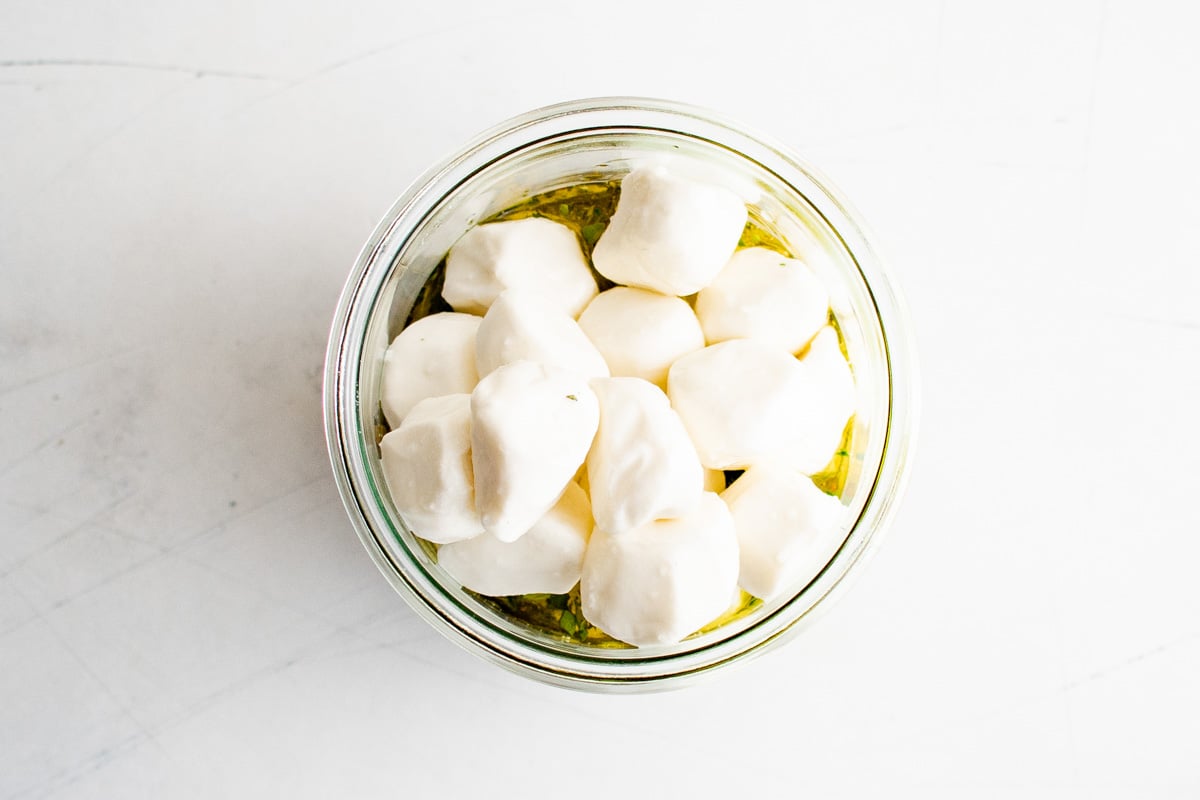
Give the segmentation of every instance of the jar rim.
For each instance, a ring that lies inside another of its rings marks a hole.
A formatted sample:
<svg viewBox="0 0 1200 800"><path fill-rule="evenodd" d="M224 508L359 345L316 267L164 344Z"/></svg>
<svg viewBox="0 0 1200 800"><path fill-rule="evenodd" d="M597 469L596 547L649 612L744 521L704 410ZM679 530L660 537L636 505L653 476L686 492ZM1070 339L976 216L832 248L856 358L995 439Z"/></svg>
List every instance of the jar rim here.
<svg viewBox="0 0 1200 800"><path fill-rule="evenodd" d="M610 691L635 691L673 687L761 653L792 637L829 605L830 596L845 590L850 575L861 573L861 561L876 549L910 473L918 411L916 355L906 305L862 220L831 182L779 143L713 111L667 100L626 97L604 97L568 101L533 110L492 126L421 175L392 206L363 247L343 289L333 321L325 365L323 411L329 454L338 490L361 541L378 568L417 613L458 644L517 673L561 686ZM378 501L380 488L366 465L366 448L359 416L359 383L366 327L383 294L396 257L441 200L490 164L551 137L640 129L678 134L721 147L762 166L799 191L798 182L811 192L801 196L814 203L857 266L873 304L883 342L888 385L888 407L877 471L860 513L839 550L807 586L755 622L716 641L690 649L656 655L652 649L599 658L583 652L552 652L541 643L488 635L454 612L456 604L437 581L414 572L415 562L402 563L386 538L389 534ZM442 591L449 605L430 596L431 587Z"/></svg>

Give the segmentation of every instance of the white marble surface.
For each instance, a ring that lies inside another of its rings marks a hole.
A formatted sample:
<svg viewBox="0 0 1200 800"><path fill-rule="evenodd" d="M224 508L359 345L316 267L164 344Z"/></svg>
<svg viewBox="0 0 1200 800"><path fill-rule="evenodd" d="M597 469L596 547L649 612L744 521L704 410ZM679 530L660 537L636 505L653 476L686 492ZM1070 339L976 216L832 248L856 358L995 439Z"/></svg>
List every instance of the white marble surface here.
<svg viewBox="0 0 1200 800"><path fill-rule="evenodd" d="M1200 631L1197 386L1200 363L1200 105L1196 15L1182 2L763 3L763 16L728 4L404 2L117 3L43 0L0 4L0 798L496 796L853 797L1196 797L1200 790ZM337 294L359 246L396 195L428 164L492 122L554 100L617 93L671 97L710 106L776 134L825 170L870 219L909 295L923 363L924 425L910 491L882 550L850 593L808 633L780 652L686 692L634 697L580 695L523 681L471 657L426 628L376 573L342 512L327 464L319 410L323 347Z"/></svg>

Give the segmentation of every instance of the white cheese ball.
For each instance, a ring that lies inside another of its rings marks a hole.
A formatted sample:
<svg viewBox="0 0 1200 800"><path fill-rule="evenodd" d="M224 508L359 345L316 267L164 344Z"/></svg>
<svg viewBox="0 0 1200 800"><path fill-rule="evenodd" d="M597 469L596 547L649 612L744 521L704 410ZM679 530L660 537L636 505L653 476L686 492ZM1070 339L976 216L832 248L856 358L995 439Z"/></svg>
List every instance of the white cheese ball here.
<svg viewBox="0 0 1200 800"><path fill-rule="evenodd" d="M696 300L695 312L702 326L707 342L711 344L737 338L752 338L794 354L801 350L828 321L829 295L820 279L800 260L788 258L768 248L754 247L737 251L713 282L700 292Z"/></svg>
<svg viewBox="0 0 1200 800"><path fill-rule="evenodd" d="M730 509L737 534L740 556L739 585L749 593L767 602L788 591L797 591L818 575L846 538L842 523L845 509L837 498L823 492L813 484L810 478L787 466L767 463L753 466L740 476L721 496Z"/></svg>
<svg viewBox="0 0 1200 800"><path fill-rule="evenodd" d="M613 375L642 378L665 389L669 366L680 357L705 346L704 334L692 308L681 298L641 289L619 286L604 291L591 301L580 317L578 324L605 359Z"/></svg>
<svg viewBox="0 0 1200 800"><path fill-rule="evenodd" d="M475 482L475 499L484 529L506 543L521 537L554 506L586 458L599 424L598 400L581 374L524 360L501 366L479 382L471 396L471 451Z"/></svg>
<svg viewBox="0 0 1200 800"><path fill-rule="evenodd" d="M425 398L471 392L478 380L475 362L475 337L482 318L469 314L446 312L431 315L416 321L399 333L384 353L381 392L381 406L390 427L395 430L415 405Z"/></svg>
<svg viewBox="0 0 1200 800"><path fill-rule="evenodd" d="M593 525L588 495L576 483L570 483L555 506L526 533L514 542L506 543L488 532L465 541L444 545L438 550L438 563L466 588L492 597L536 593L562 594L570 591L580 578L585 550Z"/></svg>
<svg viewBox="0 0 1200 800"><path fill-rule="evenodd" d="M381 459L385 481L394 504L413 534L433 542L446 543L471 538L483 532L483 525L475 507L471 456L470 411L470 394L455 394L424 400L415 405L396 430L389 432L380 442Z"/></svg>
<svg viewBox="0 0 1200 800"><path fill-rule="evenodd" d="M803 362L785 352L750 339L736 339L710 346L680 359L670 368L669 397L694 442L704 466L713 469L744 469L763 461L776 460L811 474L822 470L836 450L842 429L853 410L853 381L842 355L829 353L829 337L819 333ZM836 333L831 330L834 350L837 346Z"/></svg>
<svg viewBox="0 0 1200 800"><path fill-rule="evenodd" d="M619 534L653 520L680 516L692 510L701 497L704 480L703 471L694 446L680 420L661 389L639 378L619 377L592 380L590 384L598 399L600 408L599 428L586 462L593 512L597 525L610 534Z"/></svg>
<svg viewBox="0 0 1200 800"><path fill-rule="evenodd" d="M479 326L475 342L477 371L482 378L502 365L521 360L532 361L554 367L576 371L588 377L608 377L609 369L604 358L572 317L555 307L546 304L540 294L526 289L509 289L498 296Z"/></svg>
<svg viewBox="0 0 1200 800"><path fill-rule="evenodd" d="M690 514L680 518L650 522L617 536L596 528L589 542L580 583L582 612L588 621L615 639L638 646L676 643L722 614L728 607L736 586L739 565L736 535L729 510L716 494L705 493Z"/></svg>
<svg viewBox="0 0 1200 800"><path fill-rule="evenodd" d="M644 167L633 170L622 180L617 209L593 250L592 261L598 272L617 283L649 289L670 295L691 295L711 283L735 250L748 217L746 206L739 196L725 188L674 176L662 167Z"/></svg>
<svg viewBox="0 0 1200 800"><path fill-rule="evenodd" d="M705 467L723 470L744 469L757 461L774 456L785 459L793 447L793 419L802 413L802 381L797 360L787 353L751 340L738 339L710 346L682 358L671 367L669 378L669 397L689 433Z"/></svg>
<svg viewBox="0 0 1200 800"><path fill-rule="evenodd" d="M535 290L544 295L548 304L576 319L599 290L574 230L545 218L527 218L519 220L487 223L468 230L449 251L442 296L456 310L482 315L502 292L513 287Z"/></svg>

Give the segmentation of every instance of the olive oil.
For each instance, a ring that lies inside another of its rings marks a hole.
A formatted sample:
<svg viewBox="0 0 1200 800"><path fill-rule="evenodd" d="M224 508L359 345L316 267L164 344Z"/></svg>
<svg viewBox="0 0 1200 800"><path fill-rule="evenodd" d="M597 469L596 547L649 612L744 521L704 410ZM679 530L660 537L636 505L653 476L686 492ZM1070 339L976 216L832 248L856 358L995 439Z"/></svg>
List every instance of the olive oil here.
<svg viewBox="0 0 1200 800"><path fill-rule="evenodd" d="M484 221L492 222L541 217L566 225L575 231L589 260L593 247L606 228L616 208L620 192L620 181L581 183L532 196ZM612 638L588 623L582 612L578 583L569 593L491 597L467 591L477 601L520 625L562 641L580 643L601 648L622 649L631 646ZM812 477L813 483L827 493L840 496L848 476L854 420L853 416L847 424L839 448L825 469ZM453 310L442 297L446 263L443 257L417 295L405 326L431 314ZM794 256L751 207L748 221L739 241L739 248L762 246L772 249L788 257ZM740 589L739 596L726 612L693 635L703 634L749 614L762 602ZM592 269L601 292L615 284ZM420 540L430 558L436 558L437 545ZM844 354L845 345L836 319L831 311L830 322L837 330ZM376 434L380 440L387 431L386 423L380 423ZM726 472L727 478L731 483L741 472Z"/></svg>

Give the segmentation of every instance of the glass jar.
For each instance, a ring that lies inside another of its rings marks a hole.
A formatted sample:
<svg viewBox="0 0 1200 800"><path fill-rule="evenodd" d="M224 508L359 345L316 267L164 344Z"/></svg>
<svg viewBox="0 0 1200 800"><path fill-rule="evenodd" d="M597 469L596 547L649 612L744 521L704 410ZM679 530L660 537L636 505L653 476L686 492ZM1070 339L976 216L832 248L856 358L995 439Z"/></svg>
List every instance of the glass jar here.
<svg viewBox="0 0 1200 800"><path fill-rule="evenodd" d="M328 445L339 490L363 544L389 581L419 614L457 644L516 673L561 686L606 691L633 691L674 687L769 650L796 633L843 587L878 541L906 480L916 422L916 376L910 329L899 293L870 243L861 219L826 180L780 145L709 112L667 101L619 98L572 101L530 112L489 130L419 179L393 206L364 247L348 279L335 315L326 363L324 409ZM444 254L467 229L531 196L578 183L619 179L634 165L667 157L694 177L731 188L748 200L752 218L816 270L831 290L831 302L855 376L858 405L852 428L849 470L841 497L846 508L843 543L814 580L721 626L672 645L635 648L601 648L535 629L473 598L437 565L435 554L408 530L391 502L382 477L378 441L384 426L379 400L383 353L408 317L417 295Z"/></svg>

